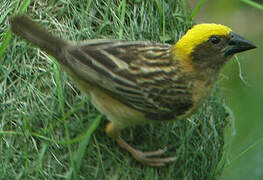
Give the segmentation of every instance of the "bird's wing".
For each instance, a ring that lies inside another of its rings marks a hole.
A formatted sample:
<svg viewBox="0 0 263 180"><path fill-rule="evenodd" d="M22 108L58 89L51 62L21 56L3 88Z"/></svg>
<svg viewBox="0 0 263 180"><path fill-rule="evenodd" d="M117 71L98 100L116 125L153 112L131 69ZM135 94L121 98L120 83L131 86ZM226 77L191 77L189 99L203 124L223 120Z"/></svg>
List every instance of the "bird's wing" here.
<svg viewBox="0 0 263 180"><path fill-rule="evenodd" d="M188 97L189 93L185 83L179 74L180 69L174 60L172 55L170 52L171 46L166 44L161 44L149 42L143 42L137 41L133 42L105 40L97 40L95 41L89 41L80 45L68 48L66 58L70 69L78 76L82 79L96 84L107 91L114 97L126 104L140 111L150 113L167 113L174 112L180 114L181 108L192 104L183 97Z"/></svg>

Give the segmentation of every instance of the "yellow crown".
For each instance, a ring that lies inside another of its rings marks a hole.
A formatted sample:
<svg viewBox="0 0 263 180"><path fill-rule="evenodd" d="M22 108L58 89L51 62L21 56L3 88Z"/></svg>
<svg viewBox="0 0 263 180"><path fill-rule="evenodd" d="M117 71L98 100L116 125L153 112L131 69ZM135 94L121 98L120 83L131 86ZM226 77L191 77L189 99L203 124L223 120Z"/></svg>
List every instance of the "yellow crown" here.
<svg viewBox="0 0 263 180"><path fill-rule="evenodd" d="M174 49L176 53L180 52L183 55L188 57L191 54L195 47L202 43L206 41L213 35L225 36L229 34L232 30L228 27L220 24L199 24L194 26L189 30L188 30L186 34L175 44Z"/></svg>

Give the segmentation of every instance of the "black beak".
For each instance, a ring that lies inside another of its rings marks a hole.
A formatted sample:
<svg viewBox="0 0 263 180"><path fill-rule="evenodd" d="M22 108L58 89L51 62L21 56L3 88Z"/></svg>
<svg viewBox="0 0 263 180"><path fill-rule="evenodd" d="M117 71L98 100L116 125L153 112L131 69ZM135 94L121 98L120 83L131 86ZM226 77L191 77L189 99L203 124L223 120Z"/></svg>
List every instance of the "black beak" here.
<svg viewBox="0 0 263 180"><path fill-rule="evenodd" d="M237 34L233 32L230 32L231 38L228 44L228 46L226 50L225 51L225 56L235 55L233 54L241 52L248 50L256 48L256 46L254 45L249 41Z"/></svg>

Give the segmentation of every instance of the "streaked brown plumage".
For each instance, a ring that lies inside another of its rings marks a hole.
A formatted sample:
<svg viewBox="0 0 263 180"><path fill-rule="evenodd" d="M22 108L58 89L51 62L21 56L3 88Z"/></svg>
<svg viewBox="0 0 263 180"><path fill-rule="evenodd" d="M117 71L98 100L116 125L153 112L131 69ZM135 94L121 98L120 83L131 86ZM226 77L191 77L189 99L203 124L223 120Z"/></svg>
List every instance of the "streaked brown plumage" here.
<svg viewBox="0 0 263 180"><path fill-rule="evenodd" d="M221 25L211 24L198 25L193 27L175 46L157 43L141 41L133 41L135 42L112 40L93 40L80 43L69 43L55 37L48 33L25 16L16 16L11 21L11 27L13 32L31 42L56 58L62 67L73 79L77 86L89 95L93 104L111 121L106 129L107 134L115 139L119 145L127 150L139 161L145 164L156 166L161 166L168 162L174 161L176 157L160 158L155 158L149 157L164 153L164 150L160 150L146 153L136 150L127 144L120 136L120 132L123 128L137 124L160 120L171 120L180 119L190 115L196 109L201 105L209 94L214 84L221 69L228 59L235 53L250 49L255 48L250 42L233 33L230 28Z"/></svg>

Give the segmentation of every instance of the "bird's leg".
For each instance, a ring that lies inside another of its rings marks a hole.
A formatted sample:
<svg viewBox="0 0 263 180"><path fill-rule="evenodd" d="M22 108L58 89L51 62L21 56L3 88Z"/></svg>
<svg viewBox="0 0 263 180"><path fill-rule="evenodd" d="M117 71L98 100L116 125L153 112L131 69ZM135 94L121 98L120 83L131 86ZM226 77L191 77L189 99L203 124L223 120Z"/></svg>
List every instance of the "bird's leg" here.
<svg viewBox="0 0 263 180"><path fill-rule="evenodd" d="M114 123L113 124L112 122L107 125L106 132L109 136L115 139L119 146L130 152L133 157L138 161L144 164L152 166L162 166L166 164L167 163L172 162L176 160L176 157L161 158L155 157L150 157L153 156L161 155L166 152L166 147L165 149L161 149L154 151L148 152L144 152L137 150L132 147L124 140L120 137L120 129L117 128Z"/></svg>

